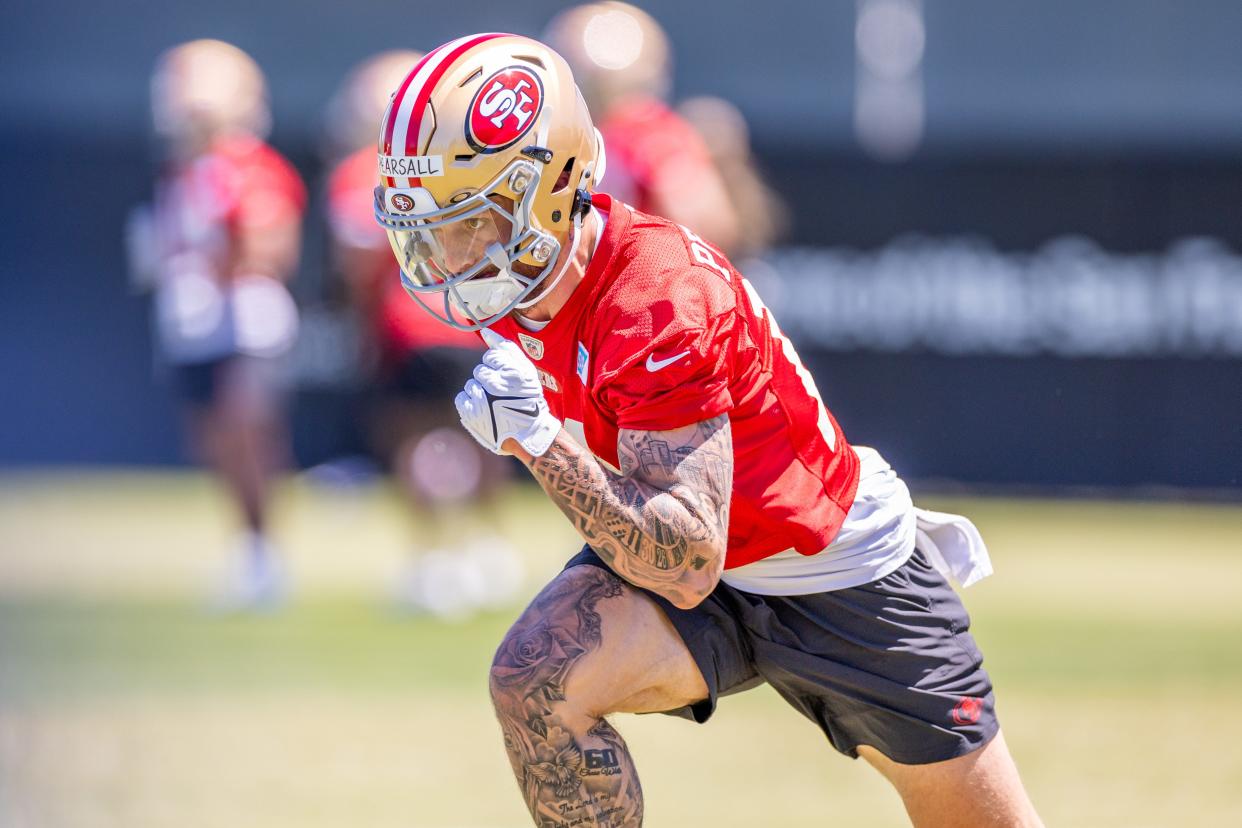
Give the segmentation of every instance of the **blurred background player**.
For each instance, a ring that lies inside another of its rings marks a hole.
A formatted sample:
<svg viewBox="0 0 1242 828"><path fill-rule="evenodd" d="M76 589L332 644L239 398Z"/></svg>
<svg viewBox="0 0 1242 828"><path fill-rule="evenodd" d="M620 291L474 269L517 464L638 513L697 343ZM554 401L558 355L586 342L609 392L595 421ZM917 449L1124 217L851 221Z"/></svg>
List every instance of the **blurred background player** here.
<svg viewBox="0 0 1242 828"><path fill-rule="evenodd" d="M306 197L303 184L290 164L263 140L271 124L264 75L249 54L218 40L195 40L168 50L158 61L151 82L152 117L161 155L153 205L135 211L128 231L134 276L153 291L158 360L169 370L185 408L188 433L194 452L213 470L238 508L243 530L218 600L224 608L255 608L277 604L287 588L284 566L267 532L271 483L289 456L281 362L296 340L298 313L285 284L296 269Z"/></svg>
<svg viewBox="0 0 1242 828"><path fill-rule="evenodd" d="M485 350L478 336L435 323L403 290L386 235L374 220L375 134L390 98L423 55L412 51L388 51L362 62L348 75L328 104L325 121L325 151L329 176L326 208L333 267L343 281L363 335L364 372L370 386L367 426L370 449L388 465L415 522L416 550L397 584L396 599L405 607L458 618L478 607L506 604L520 585L522 568L513 548L494 530L493 497L509 480L509 463L482 449L460 429L452 398Z"/></svg>
<svg viewBox="0 0 1242 828"><path fill-rule="evenodd" d="M789 220L787 208L781 198L765 181L759 173L751 150L749 129L744 116L734 104L717 96L698 96L679 102L675 110L700 136L725 187L732 211L737 220L737 231L724 251L731 260L742 265L761 256L787 233Z"/></svg>
<svg viewBox="0 0 1242 828"><path fill-rule="evenodd" d="M731 254L743 233L735 205L703 139L666 101L671 87L672 56L668 39L660 25L644 11L628 4L612 1L577 5L555 16L540 39L563 56L571 68L607 147L609 191L641 211L664 216L684 225Z"/></svg>
<svg viewBox="0 0 1242 828"><path fill-rule="evenodd" d="M765 257L772 246L784 238L789 228L789 213L783 199L766 183L751 152L749 128L743 115L730 101L714 96L698 96L679 102L676 110L701 137L720 176L726 184L727 196L738 225L730 246L723 248L726 255L769 303L779 303L783 296L780 275Z"/></svg>
<svg viewBox="0 0 1242 828"><path fill-rule="evenodd" d="M788 211L779 195L760 177L751 151L749 129L742 113L730 102L715 96L692 97L671 108L672 48L664 30L647 12L625 3L607 1L576 6L562 12L547 25L544 40L567 59L605 140L608 157L608 187L616 196L643 211L663 215L689 227L721 248L770 302L780 299L780 275L762 257L788 231Z"/></svg>

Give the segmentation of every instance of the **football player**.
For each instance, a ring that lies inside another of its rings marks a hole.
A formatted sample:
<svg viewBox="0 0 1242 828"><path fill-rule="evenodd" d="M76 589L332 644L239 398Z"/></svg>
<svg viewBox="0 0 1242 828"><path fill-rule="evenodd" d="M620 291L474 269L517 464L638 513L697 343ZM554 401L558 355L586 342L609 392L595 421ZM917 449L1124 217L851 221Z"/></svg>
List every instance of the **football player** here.
<svg viewBox="0 0 1242 828"><path fill-rule="evenodd" d="M518 456L587 544L534 600L504 637L490 671L491 692L514 774L536 825L639 826L644 801L633 756L605 716L615 712L668 712L705 722L721 696L768 682L846 755L866 758L895 785L916 825L1038 826L999 728L992 689L962 604L941 570L967 584L991 572L985 549L969 520L915 510L905 485L876 451L849 444L791 345L752 288L715 246L690 230L595 191L605 172L604 146L564 59L537 41L502 33L459 38L429 53L400 84L382 121L376 205L411 296L446 325L480 331L490 346L455 401L463 425L488 450Z"/></svg>
<svg viewBox="0 0 1242 828"><path fill-rule="evenodd" d="M295 343L298 313L285 284L296 268L300 246L300 226L306 198L302 181L289 163L263 140L270 121L264 75L250 56L234 46L215 40L197 40L172 48L159 59L151 85L154 125L164 157L152 207L137 211L130 225L130 253L135 275L153 289L157 351L174 378L183 401L192 444L222 482L237 505L244 530L219 600L228 608L266 607L280 600L286 587L283 565L268 536L268 501L273 479L288 455L281 360Z"/></svg>
<svg viewBox="0 0 1242 828"><path fill-rule="evenodd" d="M484 451L459 429L452 398L460 388L460 380L477 362L483 348L478 336L437 323L413 304L402 290L384 232L374 221L372 205L375 176L374 133L392 92L423 54L409 51L390 51L366 59L348 75L326 109L325 134L330 167L326 205L328 233L334 267L342 277L354 310L360 318L364 350L369 368L368 435L373 451L389 464L395 481L417 520L418 544L396 583L395 598L402 608L459 618L480 606L505 605L520 586L522 566L515 550L493 529L492 498L510 478L510 462Z"/></svg>

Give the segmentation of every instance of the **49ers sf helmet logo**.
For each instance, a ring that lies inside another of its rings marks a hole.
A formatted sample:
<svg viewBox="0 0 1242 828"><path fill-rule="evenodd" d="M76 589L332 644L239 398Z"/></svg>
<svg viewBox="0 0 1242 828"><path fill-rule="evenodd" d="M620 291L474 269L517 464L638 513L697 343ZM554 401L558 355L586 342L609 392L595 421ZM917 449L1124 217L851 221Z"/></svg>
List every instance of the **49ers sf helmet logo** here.
<svg viewBox="0 0 1242 828"><path fill-rule="evenodd" d="M485 80L471 102L466 118L466 137L471 147L479 153L494 153L510 147L529 130L538 118L544 99L542 83L535 73L523 66L511 66L498 71Z"/></svg>

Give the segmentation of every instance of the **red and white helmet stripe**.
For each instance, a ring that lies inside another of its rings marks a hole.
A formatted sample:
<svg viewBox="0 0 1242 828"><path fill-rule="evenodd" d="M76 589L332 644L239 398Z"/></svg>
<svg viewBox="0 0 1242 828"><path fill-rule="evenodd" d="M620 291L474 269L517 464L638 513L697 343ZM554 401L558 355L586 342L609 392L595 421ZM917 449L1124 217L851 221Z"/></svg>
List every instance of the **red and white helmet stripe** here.
<svg viewBox="0 0 1242 828"><path fill-rule="evenodd" d="M461 55L483 42L508 35L501 33L487 33L463 37L445 44L427 54L407 76L397 91L385 115L381 133L380 152L386 155L392 155L394 147L403 155L418 155L421 142L429 134L431 110L427 106L436 84ZM421 187L421 179L409 177L384 177L384 183L390 187ZM419 123L411 129L416 113Z"/></svg>

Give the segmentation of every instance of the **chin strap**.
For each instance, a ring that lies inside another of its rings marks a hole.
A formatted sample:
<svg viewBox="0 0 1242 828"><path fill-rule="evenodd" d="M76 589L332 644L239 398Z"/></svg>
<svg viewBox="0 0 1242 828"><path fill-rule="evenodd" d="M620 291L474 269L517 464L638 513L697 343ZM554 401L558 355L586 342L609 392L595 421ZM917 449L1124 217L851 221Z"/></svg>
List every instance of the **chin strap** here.
<svg viewBox="0 0 1242 828"><path fill-rule="evenodd" d="M592 206L592 197L590 192L584 188L576 190L574 199L571 208L571 216L580 221L582 217L588 214Z"/></svg>
<svg viewBox="0 0 1242 828"><path fill-rule="evenodd" d="M575 197L575 202L571 232L572 240L568 253L554 277L549 281L544 289L539 292L538 297L517 305L515 309L519 310L531 307L550 293L557 285L575 259L581 237L581 229L584 215L591 210L590 195L580 189L579 193L586 196L586 212L581 213L577 212L578 199Z"/></svg>

